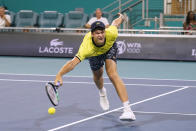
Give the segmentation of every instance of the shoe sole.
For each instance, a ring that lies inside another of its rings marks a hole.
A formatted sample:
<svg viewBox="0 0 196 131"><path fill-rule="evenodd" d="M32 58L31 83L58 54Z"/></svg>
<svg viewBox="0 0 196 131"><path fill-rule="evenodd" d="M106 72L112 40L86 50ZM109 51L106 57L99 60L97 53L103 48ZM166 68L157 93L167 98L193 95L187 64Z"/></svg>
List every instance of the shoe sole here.
<svg viewBox="0 0 196 131"><path fill-rule="evenodd" d="M135 119L119 119L122 121L127 121L131 122L137 120Z"/></svg>

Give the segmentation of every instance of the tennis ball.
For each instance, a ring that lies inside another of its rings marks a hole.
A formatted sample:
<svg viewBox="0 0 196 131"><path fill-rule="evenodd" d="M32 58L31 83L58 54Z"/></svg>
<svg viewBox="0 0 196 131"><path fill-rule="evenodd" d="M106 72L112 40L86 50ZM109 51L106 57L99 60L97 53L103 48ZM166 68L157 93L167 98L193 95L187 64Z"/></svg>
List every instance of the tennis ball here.
<svg viewBox="0 0 196 131"><path fill-rule="evenodd" d="M50 107L48 110L48 114L52 115L55 114L56 110L54 107Z"/></svg>

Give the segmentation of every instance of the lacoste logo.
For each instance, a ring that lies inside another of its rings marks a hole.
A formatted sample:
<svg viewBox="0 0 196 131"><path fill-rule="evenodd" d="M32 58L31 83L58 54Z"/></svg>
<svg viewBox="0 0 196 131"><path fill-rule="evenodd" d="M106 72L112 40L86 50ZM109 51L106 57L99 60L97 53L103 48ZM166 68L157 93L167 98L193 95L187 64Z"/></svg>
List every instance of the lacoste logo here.
<svg viewBox="0 0 196 131"><path fill-rule="evenodd" d="M61 46L63 45L63 41L57 41L60 39L54 39L50 41L50 46L56 46L54 47Z"/></svg>

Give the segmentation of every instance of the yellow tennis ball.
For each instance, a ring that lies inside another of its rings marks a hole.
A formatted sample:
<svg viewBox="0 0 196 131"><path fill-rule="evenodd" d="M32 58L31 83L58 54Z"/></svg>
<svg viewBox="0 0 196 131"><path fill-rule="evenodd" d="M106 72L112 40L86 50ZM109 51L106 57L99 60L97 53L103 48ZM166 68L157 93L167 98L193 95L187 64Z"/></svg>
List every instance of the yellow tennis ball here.
<svg viewBox="0 0 196 131"><path fill-rule="evenodd" d="M56 110L54 107L50 107L48 110L48 114L52 115L55 114Z"/></svg>

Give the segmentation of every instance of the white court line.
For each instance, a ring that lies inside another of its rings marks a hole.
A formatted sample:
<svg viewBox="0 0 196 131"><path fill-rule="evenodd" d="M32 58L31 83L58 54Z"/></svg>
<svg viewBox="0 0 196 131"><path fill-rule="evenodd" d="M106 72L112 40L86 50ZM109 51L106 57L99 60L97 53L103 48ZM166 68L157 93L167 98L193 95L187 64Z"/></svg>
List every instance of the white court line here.
<svg viewBox="0 0 196 131"><path fill-rule="evenodd" d="M125 107L119 107L121 108L117 108L103 113L93 116L77 121L61 126L60 126L56 128L50 129L47 131L54 131L64 128L75 125L76 124L80 123L96 118L110 113L115 112L124 108ZM132 106L146 102L160 97L164 96L180 91L190 88L186 86L185 87L175 90L165 93L159 95L146 99L145 99L141 101L139 101L129 105L130 106Z"/></svg>
<svg viewBox="0 0 196 131"><path fill-rule="evenodd" d="M174 88L184 87L185 85L183 86L181 85L158 85L154 84L156 85L150 84L131 84L123 83L127 86L145 86L160 87L176 87ZM6 81L21 82L34 82L41 83L45 83L51 80L46 80L48 81L44 80L23 80L9 79L0 79L0 81ZM67 81L62 82L65 84L65 83L76 84L90 84L94 85L94 82L79 82ZM185 86L187 86L192 88L196 88L196 86L188 85ZM113 83L111 83L104 83L104 85L109 85ZM53 81L52 79L51 81Z"/></svg>
<svg viewBox="0 0 196 131"><path fill-rule="evenodd" d="M179 113L175 113L161 112L151 112L137 111L132 111L135 113L148 114L155 114L168 115L173 115L186 116L196 116L196 114L191 114Z"/></svg>
<svg viewBox="0 0 196 131"><path fill-rule="evenodd" d="M131 79L136 80L134 79L143 80L155 80L170 81L194 81L192 82L196 81L196 80L181 79L165 79L151 78L135 78L123 77L123 76L120 78L125 79ZM53 75L47 74L49 75L43 74L23 74L9 73L0 73L0 75L9 75L24 76L22 75L31 76L44 76L48 77L46 76L53 77L57 75ZM69 75L65 75L62 77L75 77L88 78L92 78L92 76L81 76L73 75L75 76ZM103 78L107 78L109 77L105 77Z"/></svg>

